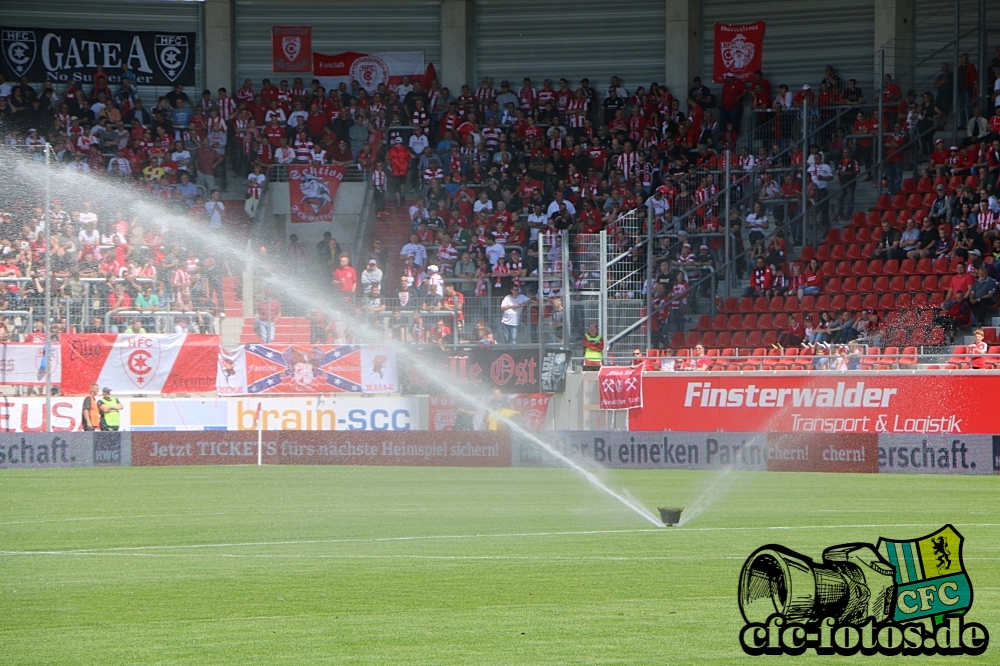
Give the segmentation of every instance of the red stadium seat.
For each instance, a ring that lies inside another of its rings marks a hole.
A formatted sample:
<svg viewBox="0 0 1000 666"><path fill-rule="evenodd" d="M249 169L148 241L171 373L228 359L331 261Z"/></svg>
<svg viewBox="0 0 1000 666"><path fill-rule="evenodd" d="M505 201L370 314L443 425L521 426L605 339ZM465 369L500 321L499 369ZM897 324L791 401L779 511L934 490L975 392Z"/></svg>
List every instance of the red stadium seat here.
<svg viewBox="0 0 1000 666"><path fill-rule="evenodd" d="M868 262L866 274L873 276L880 276L883 272L883 261L879 259L875 259Z"/></svg>
<svg viewBox="0 0 1000 666"><path fill-rule="evenodd" d="M862 254L862 248L860 244L855 243L847 246L846 255L846 259L854 261L861 260ZM867 262L864 262L862 271L867 270Z"/></svg>
<svg viewBox="0 0 1000 666"><path fill-rule="evenodd" d="M933 192L933 186L931 178L927 177L921 177L917 183L916 191L924 194Z"/></svg>
<svg viewBox="0 0 1000 666"><path fill-rule="evenodd" d="M739 300L739 304L738 311L742 313L748 313L752 311L753 307L753 299L750 297L741 297Z"/></svg>
<svg viewBox="0 0 1000 666"><path fill-rule="evenodd" d="M846 296L843 294L837 294L832 296L831 301L830 308L833 310L838 312L842 310L847 307L846 302L847 304Z"/></svg>
<svg viewBox="0 0 1000 666"><path fill-rule="evenodd" d="M840 293L843 289L842 278L836 276L831 278L826 281L825 290L830 293ZM854 278L845 278L848 280L852 280Z"/></svg>
<svg viewBox="0 0 1000 666"><path fill-rule="evenodd" d="M865 310L872 309L877 309L879 306L879 295L874 293L866 294L860 307ZM892 298L892 294L885 294L885 296Z"/></svg>
<svg viewBox="0 0 1000 666"><path fill-rule="evenodd" d="M853 214L851 225L860 228L864 228L867 224L866 220L867 216L865 212L858 211Z"/></svg>
<svg viewBox="0 0 1000 666"><path fill-rule="evenodd" d="M881 194L878 199L874 210L883 211L891 209L891 196L888 194Z"/></svg>
<svg viewBox="0 0 1000 666"><path fill-rule="evenodd" d="M691 331L686 334L685 339L685 347L692 348L699 344L701 337L700 333L696 331Z"/></svg>
<svg viewBox="0 0 1000 666"><path fill-rule="evenodd" d="M918 260L916 267L916 272L922 274L926 274L931 272L932 268L932 262L930 258L922 258Z"/></svg>
<svg viewBox="0 0 1000 666"><path fill-rule="evenodd" d="M946 188L949 196L953 194L958 186L963 185L963 180L962 176L952 176L948 181Z"/></svg>
<svg viewBox="0 0 1000 666"><path fill-rule="evenodd" d="M744 316L742 321L741 328L748 330L753 329L757 327L757 322L758 318L757 314L752 313Z"/></svg>
<svg viewBox="0 0 1000 666"><path fill-rule="evenodd" d="M788 314L784 313L775 314L772 323L774 328L779 329L783 329L787 328L788 324Z"/></svg>
<svg viewBox="0 0 1000 666"><path fill-rule="evenodd" d="M944 274L949 272L950 262L948 258L941 258L935 259L932 263L932 271L939 275Z"/></svg>
<svg viewBox="0 0 1000 666"><path fill-rule="evenodd" d="M943 305L944 301L944 292L938 291L931 294L928 303L930 307L935 308L939 308Z"/></svg>
<svg viewBox="0 0 1000 666"><path fill-rule="evenodd" d="M805 245L802 249L799 257L801 261L806 262L810 261L815 255L815 250L814 246L810 245Z"/></svg>
<svg viewBox="0 0 1000 666"><path fill-rule="evenodd" d="M893 292L900 292L906 290L906 277L902 275L894 275L891 279L889 283L888 289Z"/></svg>
<svg viewBox="0 0 1000 666"><path fill-rule="evenodd" d="M816 302L816 309L823 311L830 309L831 305L830 306L831 296L828 294L822 294L817 297Z"/></svg>
<svg viewBox="0 0 1000 666"><path fill-rule="evenodd" d="M783 350L783 354L786 358L791 357L797 357L799 354L799 348L794 347L790 347Z"/></svg>
<svg viewBox="0 0 1000 666"><path fill-rule="evenodd" d="M840 291L846 294L857 293L862 291L858 278L853 277L844 278L843 287Z"/></svg>
<svg viewBox="0 0 1000 666"><path fill-rule="evenodd" d="M875 292L881 293L889 291L889 286L890 282L888 277L884 275L880 275L874 280L872 288Z"/></svg>
<svg viewBox="0 0 1000 666"><path fill-rule="evenodd" d="M970 175L965 178L964 185L968 188L978 189L979 185L979 180L978 176L974 175Z"/></svg>
<svg viewBox="0 0 1000 666"><path fill-rule="evenodd" d="M862 298L860 294L851 294L847 299L846 305L846 309L852 312L858 312L862 307Z"/></svg>
<svg viewBox="0 0 1000 666"><path fill-rule="evenodd" d="M870 228L879 228L881 217L880 211L876 210L870 210L866 216L866 225Z"/></svg>
<svg viewBox="0 0 1000 666"><path fill-rule="evenodd" d="M926 292L921 292L913 294L912 298L911 307L917 309L927 307L928 303L928 297Z"/></svg>
<svg viewBox="0 0 1000 666"><path fill-rule="evenodd" d="M866 227L862 227L857 230L856 235L856 242L866 243L871 240L871 233L870 229Z"/></svg>
<svg viewBox="0 0 1000 666"><path fill-rule="evenodd" d="M841 236L842 242L849 245L856 242L856 230L852 227L847 227L841 230Z"/></svg>
<svg viewBox="0 0 1000 666"><path fill-rule="evenodd" d="M837 263L833 261L824 261L821 266L824 276L828 277L832 276L836 273L837 269Z"/></svg>
<svg viewBox="0 0 1000 666"><path fill-rule="evenodd" d="M753 311L756 313L766 312L768 307L768 301L767 297L760 296L756 298L753 305Z"/></svg>
<svg viewBox="0 0 1000 666"><path fill-rule="evenodd" d="M891 293L882 293L879 297L877 308L884 310L890 310L896 307L896 297ZM908 299L910 294L905 294ZM869 309L866 305L866 309Z"/></svg>
<svg viewBox="0 0 1000 666"><path fill-rule="evenodd" d="M846 277L853 275L852 266L851 262L847 261L841 261L836 264L836 269L834 274L839 276Z"/></svg>
<svg viewBox="0 0 1000 666"><path fill-rule="evenodd" d="M926 275L923 279L922 285L922 289L929 292L937 290L938 286L938 275Z"/></svg>
<svg viewBox="0 0 1000 666"><path fill-rule="evenodd" d="M900 366L910 366L918 364L918 349L914 346L908 346L903 348L902 355L898 361Z"/></svg>
<svg viewBox="0 0 1000 666"><path fill-rule="evenodd" d="M773 313L782 311L784 307L784 297L780 296L776 296L771 298L768 309L769 312Z"/></svg>
<svg viewBox="0 0 1000 666"><path fill-rule="evenodd" d="M896 294L896 298L894 306L897 309L906 309L912 307L911 298L911 294L907 293L900 293ZM886 296L890 296L893 294L886 294Z"/></svg>
<svg viewBox="0 0 1000 666"><path fill-rule="evenodd" d="M682 332L678 332L673 334L671 338L671 347L677 350L681 350L684 346L685 340L685 334Z"/></svg>
<svg viewBox="0 0 1000 666"><path fill-rule="evenodd" d="M917 191L915 178L907 178L902 181L902 192L909 194L913 193Z"/></svg>
<svg viewBox="0 0 1000 666"><path fill-rule="evenodd" d="M760 314L757 318L756 327L762 330L766 330L772 328L772 314L768 313L763 313L765 314Z"/></svg>
<svg viewBox="0 0 1000 666"><path fill-rule="evenodd" d="M797 296L789 296L791 297L786 297L784 305L784 312L797 312L799 308L799 302Z"/></svg>
<svg viewBox="0 0 1000 666"><path fill-rule="evenodd" d="M763 344L762 339L762 335L761 331L757 330L753 330L748 333L746 342L748 346L755 347Z"/></svg>
<svg viewBox="0 0 1000 666"><path fill-rule="evenodd" d="M742 328L742 315L738 314L733 314L729 316L727 324L725 326L730 329L734 330Z"/></svg>
<svg viewBox="0 0 1000 666"><path fill-rule="evenodd" d="M732 335L730 331L722 331L717 334L716 339L716 345L720 347L726 347L731 344L732 344L731 339Z"/></svg>
<svg viewBox="0 0 1000 666"><path fill-rule="evenodd" d="M743 348L747 346L746 341L746 333L743 331L737 331L732 334L731 344L737 348Z"/></svg>
<svg viewBox="0 0 1000 666"><path fill-rule="evenodd" d="M940 327L933 328L928 336L927 345L943 345L945 341L944 329Z"/></svg>
<svg viewBox="0 0 1000 666"><path fill-rule="evenodd" d="M777 340L777 332L774 330L768 330L764 332L762 339L764 345L769 346L776 344Z"/></svg>
<svg viewBox="0 0 1000 666"><path fill-rule="evenodd" d="M705 330L711 327L711 315L700 315L698 323L694 328L694 330Z"/></svg>
<svg viewBox="0 0 1000 666"><path fill-rule="evenodd" d="M897 211L907 208L906 199L906 194L898 193L893 195L891 203L892 208Z"/></svg>
<svg viewBox="0 0 1000 666"><path fill-rule="evenodd" d="M912 209L920 209L922 206L922 196L918 193L912 193L907 197L906 202L907 208Z"/></svg>
<svg viewBox="0 0 1000 666"><path fill-rule="evenodd" d="M828 245L820 245L816 250L815 254L815 258L822 262L829 260L831 255L831 247Z"/></svg>
<svg viewBox="0 0 1000 666"><path fill-rule="evenodd" d="M916 262L912 259L907 258L901 262L899 272L906 276L910 276L916 272Z"/></svg>
<svg viewBox="0 0 1000 666"><path fill-rule="evenodd" d="M883 273L889 275L894 275L900 272L900 268L899 261L895 259L889 259L891 260L886 260L883 266Z"/></svg>
<svg viewBox="0 0 1000 666"><path fill-rule="evenodd" d="M717 345L717 334L713 330L703 333L701 343L711 352L718 353L718 350L714 349Z"/></svg>
<svg viewBox="0 0 1000 666"><path fill-rule="evenodd" d="M958 345L954 348L952 356L948 361L948 363L955 364L962 369L969 368L971 359L968 355L968 347L964 345Z"/></svg>
<svg viewBox="0 0 1000 666"><path fill-rule="evenodd" d="M815 295L807 295L803 297L800 303L800 309L804 311L811 311L815 309Z"/></svg>
<svg viewBox="0 0 1000 666"><path fill-rule="evenodd" d="M846 259L846 254L845 245L833 245L830 254L830 259L836 261L841 261Z"/></svg>
<svg viewBox="0 0 1000 666"><path fill-rule="evenodd" d="M717 330L725 329L727 326L727 316L724 314L716 314L712 321L711 328Z"/></svg>
<svg viewBox="0 0 1000 666"><path fill-rule="evenodd" d="M751 356L753 357L762 358L768 356L768 349L760 346L758 346L753 349ZM748 344L750 341L749 336L748 338Z"/></svg>
<svg viewBox="0 0 1000 666"><path fill-rule="evenodd" d="M832 228L827 232L826 239L826 243L831 245L841 243L841 232L839 228Z"/></svg>
<svg viewBox="0 0 1000 666"><path fill-rule="evenodd" d="M730 297L725 300L723 311L730 313L738 311L738 299L735 297Z"/></svg>

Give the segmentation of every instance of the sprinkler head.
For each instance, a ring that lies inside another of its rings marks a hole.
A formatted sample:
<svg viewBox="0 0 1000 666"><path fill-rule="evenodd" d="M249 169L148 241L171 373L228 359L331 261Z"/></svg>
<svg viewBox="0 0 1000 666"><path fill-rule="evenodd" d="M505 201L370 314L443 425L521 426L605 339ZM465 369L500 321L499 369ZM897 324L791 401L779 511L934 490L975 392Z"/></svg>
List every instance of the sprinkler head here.
<svg viewBox="0 0 1000 666"><path fill-rule="evenodd" d="M661 520L665 526L676 526L680 521L681 515L683 511L683 508L676 508L658 507L658 512L659 510Z"/></svg>

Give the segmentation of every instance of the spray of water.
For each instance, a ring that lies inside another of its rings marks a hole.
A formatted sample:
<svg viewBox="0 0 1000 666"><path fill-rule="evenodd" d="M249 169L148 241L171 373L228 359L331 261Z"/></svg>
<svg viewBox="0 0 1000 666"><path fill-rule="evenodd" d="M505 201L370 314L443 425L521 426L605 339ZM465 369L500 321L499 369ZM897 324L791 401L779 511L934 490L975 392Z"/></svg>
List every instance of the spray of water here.
<svg viewBox="0 0 1000 666"><path fill-rule="evenodd" d="M213 249L233 260L242 260L244 255L243 243L222 232L209 232L205 227L150 200L136 200L136 191L84 174L62 170L53 182L59 191L69 191L78 199L96 199L117 204L143 219L152 220L191 242L211 240ZM596 490L612 498L643 519L658 527L662 527L661 521L647 508L633 498L615 490L599 478L595 472L570 459L535 433L492 409L487 402L477 397L473 391L455 384L453 379L440 377L437 369L422 359L413 349L374 330L351 313L339 308L333 308L339 318L351 320L354 329L391 347L400 355L404 356L441 390L471 403L503 423L512 431L541 448L581 477ZM306 292L300 283L287 277L271 274L264 279L268 286L309 309L317 306L316 294ZM36 186L44 181L45 169L44 164L33 164L17 159L17 173Z"/></svg>

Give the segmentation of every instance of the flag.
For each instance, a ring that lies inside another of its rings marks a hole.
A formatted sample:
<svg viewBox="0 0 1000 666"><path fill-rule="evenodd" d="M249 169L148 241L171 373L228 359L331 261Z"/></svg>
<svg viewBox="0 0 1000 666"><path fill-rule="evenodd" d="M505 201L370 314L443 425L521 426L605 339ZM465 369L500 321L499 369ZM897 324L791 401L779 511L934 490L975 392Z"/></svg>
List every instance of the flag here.
<svg viewBox="0 0 1000 666"><path fill-rule="evenodd" d="M642 380L643 364L636 365L625 367L605 366L600 369L599 376L600 408L610 410L642 408Z"/></svg>
<svg viewBox="0 0 1000 666"><path fill-rule="evenodd" d="M764 20L753 23L745 24L733 24L715 23L714 32L714 55L713 78L714 82L722 82L727 74L732 74L741 80L750 78L754 71L761 69L765 24Z"/></svg>
<svg viewBox="0 0 1000 666"><path fill-rule="evenodd" d="M272 72L296 72L307 73L311 71L312 59L311 34L311 26L272 26Z"/></svg>
<svg viewBox="0 0 1000 666"><path fill-rule="evenodd" d="M383 84L390 88L401 84L403 75L409 76L411 81L420 79L425 86L429 81L423 80L428 71L434 70L425 68L424 51L411 51L407 52L388 52L369 54L354 52L347 52L331 55L313 53L313 74L327 90L336 89L339 84L356 81L370 93Z"/></svg>
<svg viewBox="0 0 1000 666"><path fill-rule="evenodd" d="M345 170L343 166L335 165L289 165L289 190L292 223L306 223L320 221L332 222L333 217L334 200Z"/></svg>

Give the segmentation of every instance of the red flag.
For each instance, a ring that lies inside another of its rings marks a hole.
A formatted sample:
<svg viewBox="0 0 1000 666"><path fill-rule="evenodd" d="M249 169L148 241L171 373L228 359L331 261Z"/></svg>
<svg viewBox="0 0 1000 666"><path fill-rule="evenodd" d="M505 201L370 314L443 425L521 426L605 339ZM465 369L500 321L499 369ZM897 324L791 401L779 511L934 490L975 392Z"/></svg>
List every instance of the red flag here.
<svg viewBox="0 0 1000 666"><path fill-rule="evenodd" d="M765 24L764 20L753 23L745 24L733 24L715 23L714 34L714 57L713 78L714 82L722 82L727 74L732 74L741 80L750 78L754 71L761 69Z"/></svg>
<svg viewBox="0 0 1000 666"><path fill-rule="evenodd" d="M272 72L299 72L312 73L311 26L272 26Z"/></svg>
<svg viewBox="0 0 1000 666"><path fill-rule="evenodd" d="M642 374L645 364L638 364L633 366L605 366L600 369L599 375L600 409L614 410L638 408L642 408Z"/></svg>
<svg viewBox="0 0 1000 666"><path fill-rule="evenodd" d="M332 221L334 202L339 185L343 178L345 167L336 165L289 165L289 193L291 200L291 221L295 223L324 221Z"/></svg>

